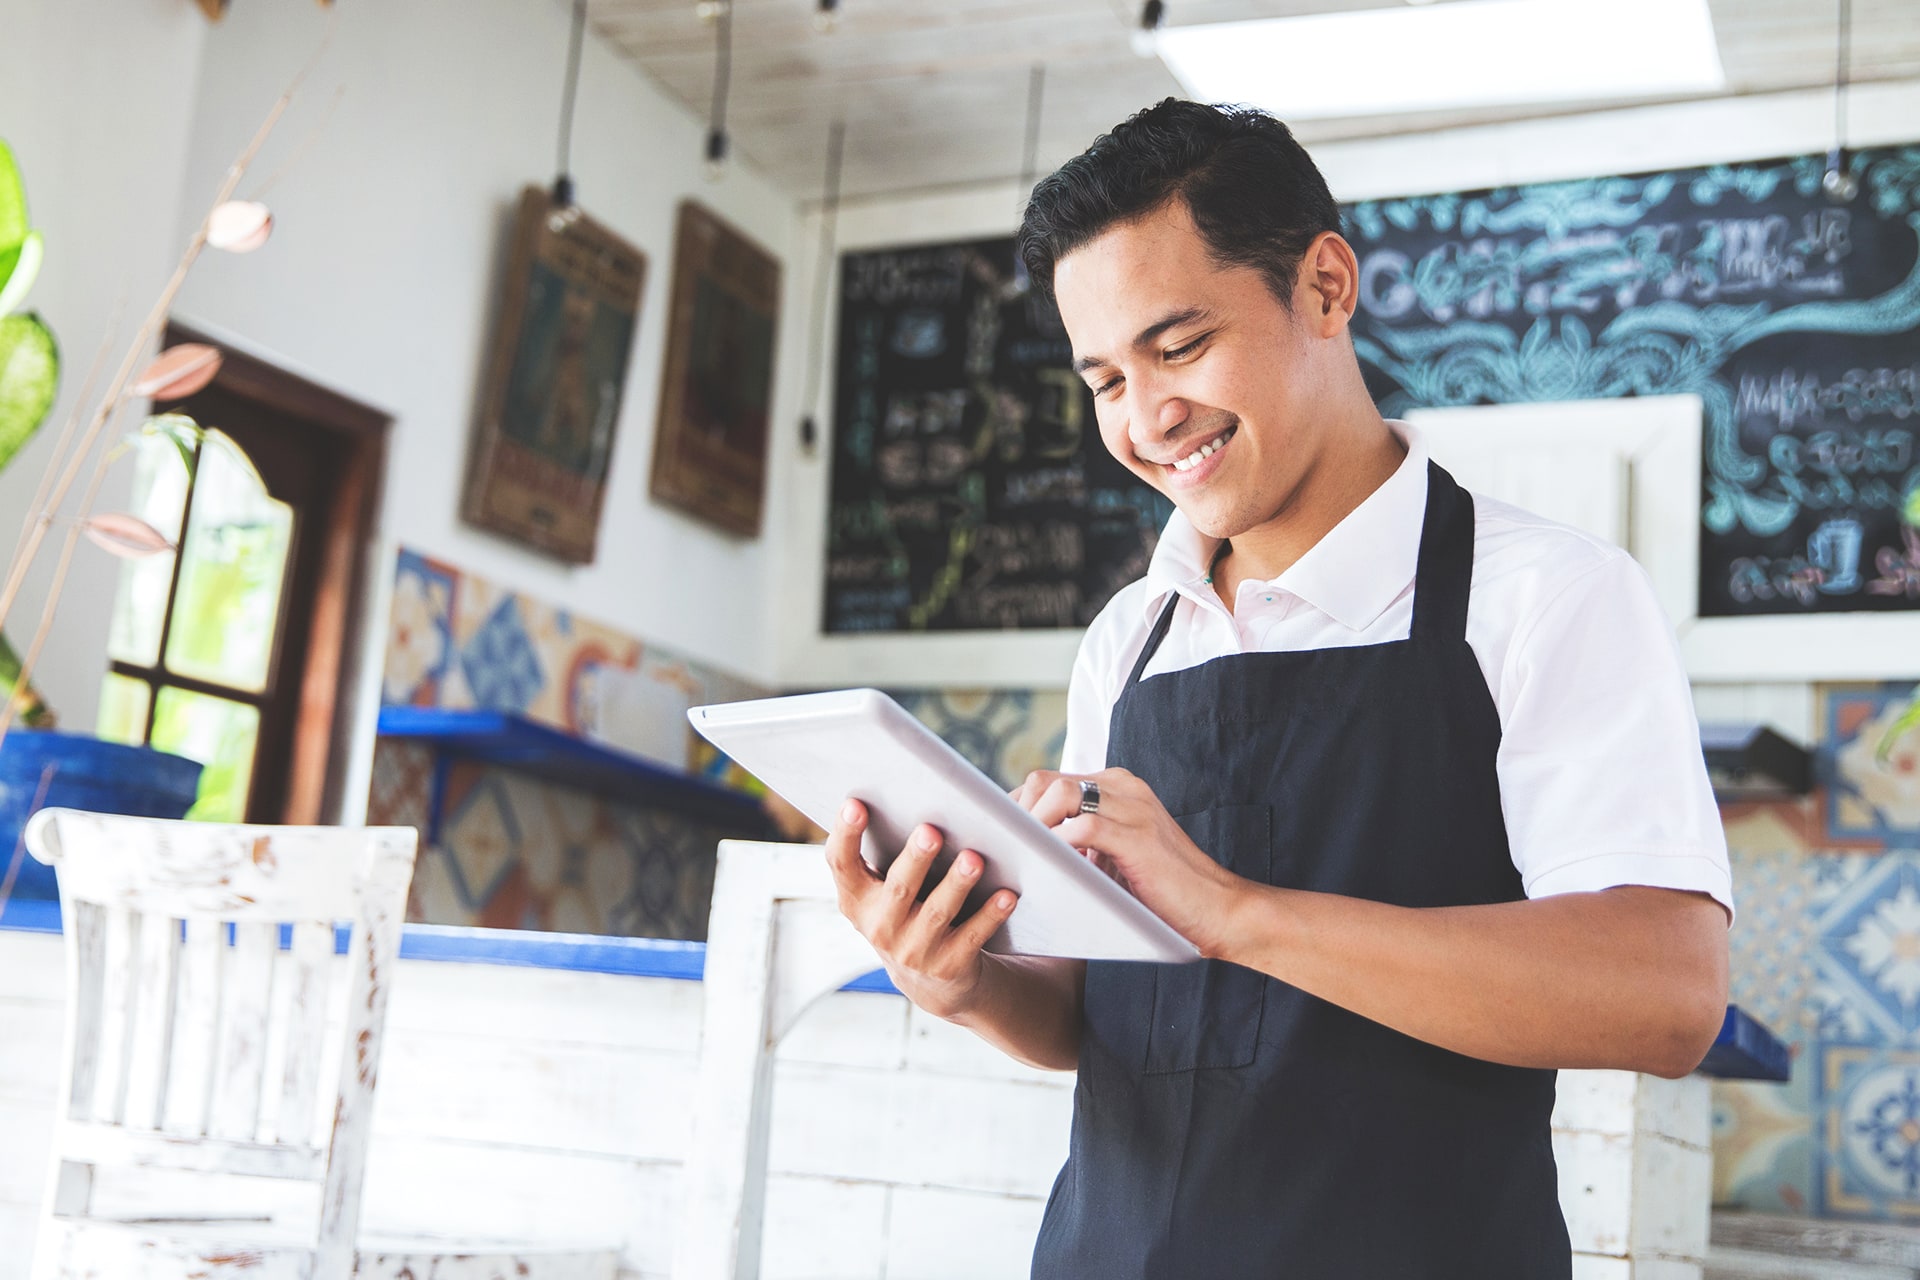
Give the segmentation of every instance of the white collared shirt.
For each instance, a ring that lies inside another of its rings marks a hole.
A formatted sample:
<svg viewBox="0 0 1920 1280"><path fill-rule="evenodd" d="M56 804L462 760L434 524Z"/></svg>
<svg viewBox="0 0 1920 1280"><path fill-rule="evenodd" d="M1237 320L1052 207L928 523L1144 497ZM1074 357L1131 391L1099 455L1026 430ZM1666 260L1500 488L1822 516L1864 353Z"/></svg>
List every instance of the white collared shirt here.
<svg viewBox="0 0 1920 1280"><path fill-rule="evenodd" d="M1475 494L1475 544L1466 629L1503 727L1496 769L1512 857L1530 898L1634 884L1704 892L1733 909L1726 842L1705 767L1689 686L1672 632L1643 570L1626 552L1596 537ZM1112 708L1170 591L1179 595L1170 632L1147 665L1142 678L1195 666L1222 655L1367 645L1406 639L1411 631L1414 580L1427 494L1428 449L1418 430L1398 421L1388 424L1409 446L1395 473L1277 579L1242 582L1230 614L1207 580L1218 541L1201 534L1177 510L1164 530L1145 577L1122 589L1092 623L1081 645L1071 679L1062 771L1088 774L1105 766Z"/></svg>

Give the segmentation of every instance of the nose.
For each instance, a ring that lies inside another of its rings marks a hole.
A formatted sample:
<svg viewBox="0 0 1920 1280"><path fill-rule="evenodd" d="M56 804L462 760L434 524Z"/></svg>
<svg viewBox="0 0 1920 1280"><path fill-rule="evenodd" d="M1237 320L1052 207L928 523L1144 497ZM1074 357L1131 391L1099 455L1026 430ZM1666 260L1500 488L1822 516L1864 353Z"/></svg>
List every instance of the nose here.
<svg viewBox="0 0 1920 1280"><path fill-rule="evenodd" d="M1128 392L1133 402L1129 407L1129 435L1137 452L1151 452L1155 446L1177 431L1191 416L1191 406L1185 399L1167 392L1157 381L1141 379L1129 384Z"/></svg>

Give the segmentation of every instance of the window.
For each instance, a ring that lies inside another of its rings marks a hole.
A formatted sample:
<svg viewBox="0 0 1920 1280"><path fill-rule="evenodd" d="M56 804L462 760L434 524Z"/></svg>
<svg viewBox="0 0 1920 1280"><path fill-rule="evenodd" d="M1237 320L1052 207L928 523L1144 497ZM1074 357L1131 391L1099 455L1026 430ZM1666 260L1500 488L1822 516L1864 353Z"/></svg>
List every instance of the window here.
<svg viewBox="0 0 1920 1280"><path fill-rule="evenodd" d="M141 445L135 469L133 512L178 542L180 551L125 564L108 641L112 666L103 687L98 731L103 738L140 743L200 760L205 767L198 801L188 816L209 821L242 821L247 814L263 711L276 694L273 665L296 526L295 509L264 492L244 461L214 442L201 445L191 478L170 440L150 439Z"/></svg>
<svg viewBox="0 0 1920 1280"><path fill-rule="evenodd" d="M177 406L179 411L234 438L258 469L257 480L237 453L212 441L200 447L191 476L172 442L145 440L135 458L131 511L176 541L179 551L124 563L114 610L97 731L102 738L150 745L202 761L201 792L190 819L300 824L338 819L351 708L343 692L352 685L368 541L384 465L387 416L223 345L224 364L213 384ZM174 324L164 345L210 339Z"/></svg>

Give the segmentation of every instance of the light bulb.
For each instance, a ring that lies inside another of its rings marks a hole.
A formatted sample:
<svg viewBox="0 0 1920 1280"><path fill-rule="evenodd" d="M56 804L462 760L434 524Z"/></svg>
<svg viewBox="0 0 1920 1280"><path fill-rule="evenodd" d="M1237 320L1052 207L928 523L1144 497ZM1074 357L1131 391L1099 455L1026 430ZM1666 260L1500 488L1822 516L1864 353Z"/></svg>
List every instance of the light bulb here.
<svg viewBox="0 0 1920 1280"><path fill-rule="evenodd" d="M730 0L697 0L694 6L695 14L701 21L712 22L730 9Z"/></svg>
<svg viewBox="0 0 1920 1280"><path fill-rule="evenodd" d="M818 0L813 19L814 30L827 35L836 29L839 17L839 0Z"/></svg>

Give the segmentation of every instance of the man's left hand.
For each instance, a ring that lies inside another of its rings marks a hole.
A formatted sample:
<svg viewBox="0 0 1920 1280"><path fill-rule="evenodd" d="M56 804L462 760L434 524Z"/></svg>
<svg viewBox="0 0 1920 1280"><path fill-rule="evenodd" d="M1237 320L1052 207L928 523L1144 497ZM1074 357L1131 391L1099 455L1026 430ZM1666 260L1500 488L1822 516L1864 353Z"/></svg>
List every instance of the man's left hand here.
<svg viewBox="0 0 1920 1280"><path fill-rule="evenodd" d="M1097 858L1145 905L1207 955L1215 955L1224 932L1229 906L1249 889L1252 883L1227 871L1214 857L1194 844L1145 782L1124 769L1111 768L1085 775L1036 770L1012 794L1016 800L1070 844ZM1097 813L1081 813L1082 779L1096 783L1100 797Z"/></svg>

